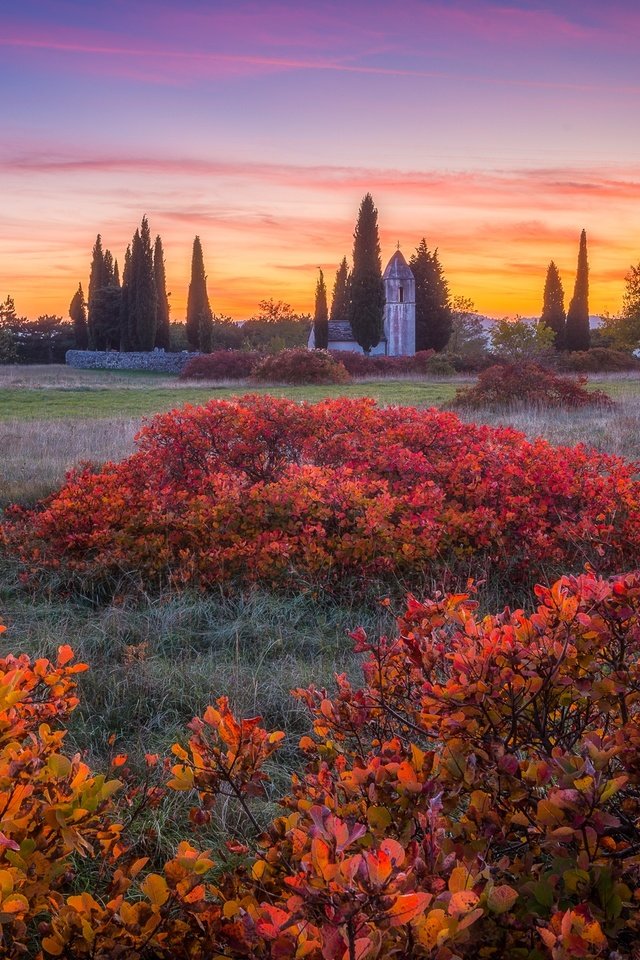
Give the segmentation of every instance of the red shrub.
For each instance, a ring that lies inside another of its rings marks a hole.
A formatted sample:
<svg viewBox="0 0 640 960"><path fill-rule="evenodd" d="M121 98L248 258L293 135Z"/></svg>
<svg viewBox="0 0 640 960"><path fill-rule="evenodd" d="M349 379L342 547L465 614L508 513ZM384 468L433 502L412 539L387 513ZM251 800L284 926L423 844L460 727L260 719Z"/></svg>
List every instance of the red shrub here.
<svg viewBox="0 0 640 960"><path fill-rule="evenodd" d="M234 350L222 350L197 356L189 360L180 375L181 379L215 380L239 380L248 378L263 358L263 353Z"/></svg>
<svg viewBox="0 0 640 960"><path fill-rule="evenodd" d="M378 409L372 401L330 400L313 406L269 397L247 397L237 401L214 401L156 417L140 434L138 452L123 462L71 475L62 490L33 512L16 512L1 528L7 550L22 559L27 578L55 568L59 581L111 591L121 576L131 583L211 586L224 582L258 582L296 590L302 585L347 591L376 579L420 585L428 577L507 570L514 577L536 578L547 569L579 567L588 560L606 570L632 564L640 543L640 487L632 464L578 447L557 449L542 440L528 442L516 431L462 423L454 414L405 408Z"/></svg>
<svg viewBox="0 0 640 960"><path fill-rule="evenodd" d="M500 407L512 405L532 405L575 408L595 405L611 407L616 404L606 393L598 390L590 391L586 389L586 378L568 379L535 364L505 365L492 366L479 374L475 385L458 390L454 402L455 406L472 408L483 407Z"/></svg>
<svg viewBox="0 0 640 960"><path fill-rule="evenodd" d="M299 384L323 384L344 383L351 379L345 367L334 359L328 351L293 348L265 357L253 372L253 379L257 382Z"/></svg>
<svg viewBox="0 0 640 960"><path fill-rule="evenodd" d="M430 362L432 358L437 356L433 350L418 351L414 356L396 356L372 355L368 356L354 351L331 351L331 355L339 362L343 364L351 375L357 377L372 377L402 375L414 373L421 374L431 374Z"/></svg>

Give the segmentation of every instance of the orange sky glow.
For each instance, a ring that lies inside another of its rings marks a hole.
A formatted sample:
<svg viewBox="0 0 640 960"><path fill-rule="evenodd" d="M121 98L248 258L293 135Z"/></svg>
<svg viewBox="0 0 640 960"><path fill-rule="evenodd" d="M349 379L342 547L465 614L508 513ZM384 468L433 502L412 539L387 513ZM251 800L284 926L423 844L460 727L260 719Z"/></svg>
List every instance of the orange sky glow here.
<svg viewBox="0 0 640 960"><path fill-rule="evenodd" d="M0 149L0 296L13 295L20 315L66 314L77 282L87 285L92 244L98 231L122 267L125 248L144 213L164 242L172 319L184 320L193 236L201 236L213 312L243 319L253 315L261 298L284 299L300 312L311 312L318 266L323 269L330 288L340 258L350 256L357 209L364 192L371 191L378 209L384 263L399 241L407 258L423 236L439 253L452 294L472 298L480 312L495 316L539 314L547 265L552 258L560 268L567 300L572 293L581 228L588 230L591 314L619 310L627 270L640 259L640 132L631 118L640 92L639 62L626 34L640 22L632 4L616 3L600 21L595 3L440 4L410 0L392 23L385 4L353 2L339 34L335 22L336 5L326 1L311 13L285 2L263 5L192 2L160 4L151 31L141 13L117 3L125 28L117 34L77 0L62 5L28 0L19 19L0 21L0 85L16 93L6 105Z"/></svg>

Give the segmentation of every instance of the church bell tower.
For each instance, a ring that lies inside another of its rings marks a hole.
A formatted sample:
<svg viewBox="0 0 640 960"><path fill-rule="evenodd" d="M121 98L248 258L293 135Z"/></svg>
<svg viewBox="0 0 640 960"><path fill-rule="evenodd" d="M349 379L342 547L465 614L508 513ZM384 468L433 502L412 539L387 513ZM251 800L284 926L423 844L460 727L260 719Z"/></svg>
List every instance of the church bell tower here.
<svg viewBox="0 0 640 960"><path fill-rule="evenodd" d="M405 356L414 355L416 351L415 339L416 329L415 300L415 279L411 270L398 246L398 248L391 258L383 274L383 280L385 293L384 324L384 331L387 342L387 356Z"/></svg>

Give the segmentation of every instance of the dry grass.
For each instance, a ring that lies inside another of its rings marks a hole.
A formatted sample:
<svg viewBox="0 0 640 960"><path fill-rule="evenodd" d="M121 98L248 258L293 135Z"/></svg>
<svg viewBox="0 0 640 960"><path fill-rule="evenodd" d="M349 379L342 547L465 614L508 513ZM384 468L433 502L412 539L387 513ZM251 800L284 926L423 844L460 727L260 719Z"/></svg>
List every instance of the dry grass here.
<svg viewBox="0 0 640 960"><path fill-rule="evenodd" d="M581 443L603 452L618 455L630 460L640 461L640 401L622 398L614 409L598 407L570 410L528 407L491 411L482 409L462 414L465 419L496 426L511 426L524 433L530 438L541 436L556 445L574 445Z"/></svg>
<svg viewBox="0 0 640 960"><path fill-rule="evenodd" d="M103 463L108 460L120 460L134 450L133 438L140 426L141 419L107 419L79 420L0 420L0 444L3 454L0 464L0 506L15 502L30 504L48 495L61 484L67 471L83 462Z"/></svg>

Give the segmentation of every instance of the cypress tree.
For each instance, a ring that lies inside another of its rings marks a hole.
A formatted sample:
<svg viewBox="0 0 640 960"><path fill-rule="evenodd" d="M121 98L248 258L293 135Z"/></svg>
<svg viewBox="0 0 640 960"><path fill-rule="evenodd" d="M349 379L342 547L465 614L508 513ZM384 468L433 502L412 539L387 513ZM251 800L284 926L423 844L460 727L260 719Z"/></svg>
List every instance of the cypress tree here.
<svg viewBox="0 0 640 960"><path fill-rule="evenodd" d="M69 308L69 315L73 325L75 349L86 350L88 346L88 330L86 304L81 284L79 284L78 288L71 301Z"/></svg>
<svg viewBox="0 0 640 960"><path fill-rule="evenodd" d="M452 314L448 284L438 257L438 252L430 253L424 237L409 262L415 281L416 313L416 351L431 349L441 351L446 347L452 332Z"/></svg>
<svg viewBox="0 0 640 960"><path fill-rule="evenodd" d="M98 234L93 248L88 291L88 337L91 348L95 349L96 339L95 318L93 312L93 304L97 291L101 289L104 285L105 276L104 253L102 246L101 234Z"/></svg>
<svg viewBox="0 0 640 960"><path fill-rule="evenodd" d="M131 262L132 256L131 245L128 245L125 254L122 281L120 309L120 350L127 353L133 349L131 338L131 328L132 324L130 307L131 291Z"/></svg>
<svg viewBox="0 0 640 960"><path fill-rule="evenodd" d="M588 306L588 268L586 232L583 228L581 235L576 278L573 297L569 306L566 321L566 347L571 351L589 350L590 344L589 309Z"/></svg>
<svg viewBox="0 0 640 960"><path fill-rule="evenodd" d="M157 235L154 247L153 259L155 283L157 295L157 326L155 342L155 346L170 350L170 331L169 302L166 287L165 262L161 237Z"/></svg>
<svg viewBox="0 0 640 960"><path fill-rule="evenodd" d="M102 286L119 286L119 280L116 284L115 275L115 268L114 259L110 250L106 249L104 252L103 264L104 266Z"/></svg>
<svg viewBox="0 0 640 960"><path fill-rule="evenodd" d="M149 223L145 215L142 220L138 237L137 252L134 246L131 264L131 279L132 301L135 319L135 329L138 346L140 350L149 351L153 349L155 343L157 323L157 297L154 272L153 253L150 237Z"/></svg>
<svg viewBox="0 0 640 960"><path fill-rule="evenodd" d="M315 348L319 349L328 349L328 311L326 287L323 272L320 268L319 277L316 287L315 300L315 308L313 324Z"/></svg>
<svg viewBox="0 0 640 960"><path fill-rule="evenodd" d="M189 348L194 351L201 350L205 351L207 344L207 331L212 323L212 314L207 293L202 246L200 238L196 235L193 245L191 272L191 277L188 294L186 326ZM204 334L204 343L201 343L201 334Z"/></svg>
<svg viewBox="0 0 640 960"><path fill-rule="evenodd" d="M350 321L354 337L366 354L379 343L383 333L384 306L385 300L381 265L377 213L371 194L367 193L362 201L354 234L353 261L350 296Z"/></svg>
<svg viewBox="0 0 640 960"><path fill-rule="evenodd" d="M564 290L557 266L552 260L548 267L544 289L541 322L547 326L555 333L555 350L564 349L566 336L566 315L564 307Z"/></svg>
<svg viewBox="0 0 640 960"><path fill-rule="evenodd" d="M342 322L347 321L349 317L350 297L350 276L346 257L344 257L337 271L333 289L330 322Z"/></svg>
<svg viewBox="0 0 640 960"><path fill-rule="evenodd" d="M117 258L114 262L113 277L113 281L115 286L119 288L121 287L120 278L119 268Z"/></svg>

